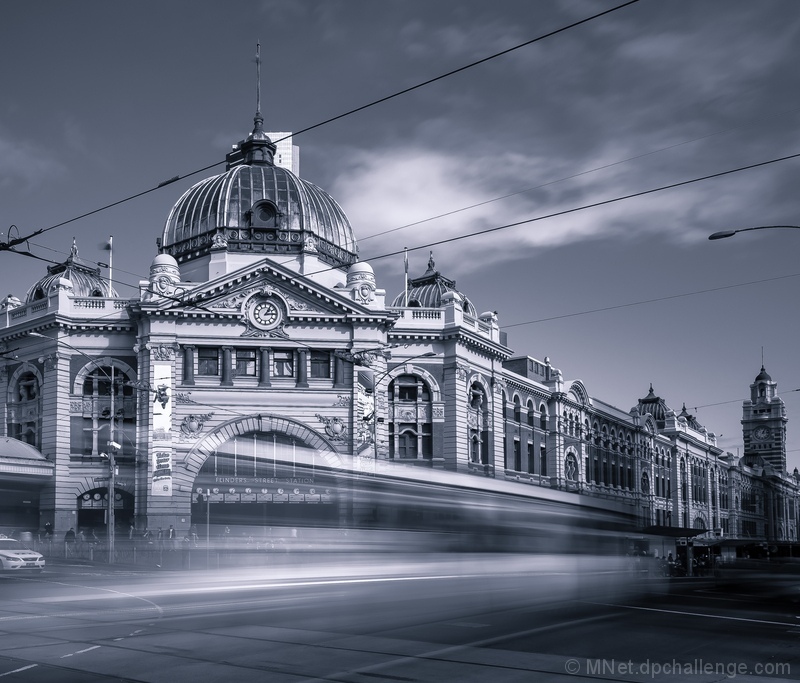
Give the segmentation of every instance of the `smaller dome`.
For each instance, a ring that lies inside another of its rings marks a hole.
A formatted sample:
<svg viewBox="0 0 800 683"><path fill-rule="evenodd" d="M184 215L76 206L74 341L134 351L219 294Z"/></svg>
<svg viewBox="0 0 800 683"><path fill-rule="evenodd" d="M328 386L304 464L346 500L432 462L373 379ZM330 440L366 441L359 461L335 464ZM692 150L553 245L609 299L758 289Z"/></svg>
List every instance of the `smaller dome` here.
<svg viewBox="0 0 800 683"><path fill-rule="evenodd" d="M176 259L171 255L166 253L159 253L153 260L151 264L151 268L155 266L172 266L178 269L178 263Z"/></svg>
<svg viewBox="0 0 800 683"><path fill-rule="evenodd" d="M435 269L435 264L431 251L426 272L420 277L409 280L408 289L396 296L392 303L392 307L404 307L441 308L455 299L449 294L453 294L457 296L463 311L473 317L477 318L477 310L470 300L455 287L455 281L442 276L440 272Z"/></svg>
<svg viewBox="0 0 800 683"><path fill-rule="evenodd" d="M374 271L370 264L366 262L359 261L355 263L348 269L348 273L356 274L359 273L367 273L374 274Z"/></svg>
<svg viewBox="0 0 800 683"><path fill-rule="evenodd" d="M772 381L771 377L766 371L762 364L761 370L757 377L755 378L755 382L766 381Z"/></svg>
<svg viewBox="0 0 800 683"><path fill-rule="evenodd" d="M75 239L68 258L64 263L47 267L48 274L32 286L28 291L26 297L26 304L48 297L51 293L61 288L71 292L74 296L81 297L117 298L119 296L110 283L108 279L102 276L98 265L79 259Z"/></svg>
<svg viewBox="0 0 800 683"><path fill-rule="evenodd" d="M666 420L667 413L671 411L663 399L655 395L653 388L651 383L648 395L644 398L640 399L636 407L640 414L649 413L653 418L660 429L664 428Z"/></svg>

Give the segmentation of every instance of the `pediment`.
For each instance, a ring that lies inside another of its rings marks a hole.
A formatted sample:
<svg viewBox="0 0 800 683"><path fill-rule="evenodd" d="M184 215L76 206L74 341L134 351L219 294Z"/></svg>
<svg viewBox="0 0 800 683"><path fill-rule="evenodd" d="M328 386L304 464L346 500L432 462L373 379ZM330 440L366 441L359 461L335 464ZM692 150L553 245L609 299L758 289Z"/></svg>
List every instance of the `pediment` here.
<svg viewBox="0 0 800 683"><path fill-rule="evenodd" d="M353 300L346 289L332 289L291 270L270 262L263 262L255 267L251 266L225 275L215 280L189 288L187 283L177 284L173 293L162 297L156 308L160 311L200 317L211 315L225 318L238 317L244 325L243 336L287 336L283 328L295 324L311 322L340 321L345 318L356 319L363 317L388 319L393 316L384 310L371 309ZM150 298L149 304L157 302Z"/></svg>

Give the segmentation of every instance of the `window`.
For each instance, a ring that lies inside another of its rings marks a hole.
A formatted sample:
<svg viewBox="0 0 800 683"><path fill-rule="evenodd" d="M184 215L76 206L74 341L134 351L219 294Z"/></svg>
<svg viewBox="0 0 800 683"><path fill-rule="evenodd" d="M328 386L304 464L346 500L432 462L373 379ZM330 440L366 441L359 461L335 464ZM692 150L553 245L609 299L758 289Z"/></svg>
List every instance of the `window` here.
<svg viewBox="0 0 800 683"><path fill-rule="evenodd" d="M431 392L427 384L419 377L412 375L401 375L391 381L388 388L389 409L387 413L391 421L389 427L389 457L401 459L429 459L433 457L433 436Z"/></svg>
<svg viewBox="0 0 800 683"><path fill-rule="evenodd" d="M255 376L257 373L257 354L255 350L236 349L235 372L235 376Z"/></svg>
<svg viewBox="0 0 800 683"><path fill-rule="evenodd" d="M411 425L401 425L401 431L399 435L397 453L399 458L408 459L416 459L418 451L417 435L413 430Z"/></svg>
<svg viewBox="0 0 800 683"><path fill-rule="evenodd" d="M214 376L219 375L219 348L214 348L202 347L198 349L198 375L205 376Z"/></svg>
<svg viewBox="0 0 800 683"><path fill-rule="evenodd" d="M274 373L276 377L292 377L294 374L294 355L293 351L275 351L273 355L274 363Z"/></svg>
<svg viewBox="0 0 800 683"><path fill-rule="evenodd" d="M9 410L8 435L33 446L39 449L41 440L41 409L39 380L33 372L24 372L16 382L16 391L12 391L12 401L13 407Z"/></svg>
<svg viewBox="0 0 800 683"><path fill-rule="evenodd" d="M312 378L331 378L331 372L330 353L323 351L313 351L312 349L310 357L310 372Z"/></svg>

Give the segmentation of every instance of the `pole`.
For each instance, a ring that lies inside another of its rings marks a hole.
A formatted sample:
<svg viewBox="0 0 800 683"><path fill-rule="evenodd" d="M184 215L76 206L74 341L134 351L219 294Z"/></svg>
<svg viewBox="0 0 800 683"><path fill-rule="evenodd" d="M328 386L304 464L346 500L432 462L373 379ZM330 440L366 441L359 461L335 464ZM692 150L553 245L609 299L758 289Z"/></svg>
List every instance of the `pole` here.
<svg viewBox="0 0 800 683"><path fill-rule="evenodd" d="M210 489L207 488L206 493L206 540L207 558L206 569L210 569Z"/></svg>
<svg viewBox="0 0 800 683"><path fill-rule="evenodd" d="M115 467L115 451L116 447L115 442L115 378L113 362L111 363L111 384L110 388L111 394L110 405L109 440L109 464L110 470L109 475L108 498L108 528L107 532L108 550L108 560L109 564L113 564L115 560Z"/></svg>

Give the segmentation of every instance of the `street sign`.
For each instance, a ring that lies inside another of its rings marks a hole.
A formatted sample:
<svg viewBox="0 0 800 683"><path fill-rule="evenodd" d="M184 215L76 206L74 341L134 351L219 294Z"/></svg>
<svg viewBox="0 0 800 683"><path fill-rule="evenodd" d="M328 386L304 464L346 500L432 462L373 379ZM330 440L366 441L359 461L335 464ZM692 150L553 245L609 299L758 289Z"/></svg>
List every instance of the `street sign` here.
<svg viewBox="0 0 800 683"><path fill-rule="evenodd" d="M93 481L96 483L106 482L109 481L109 476L104 476L106 477L95 477Z"/></svg>

